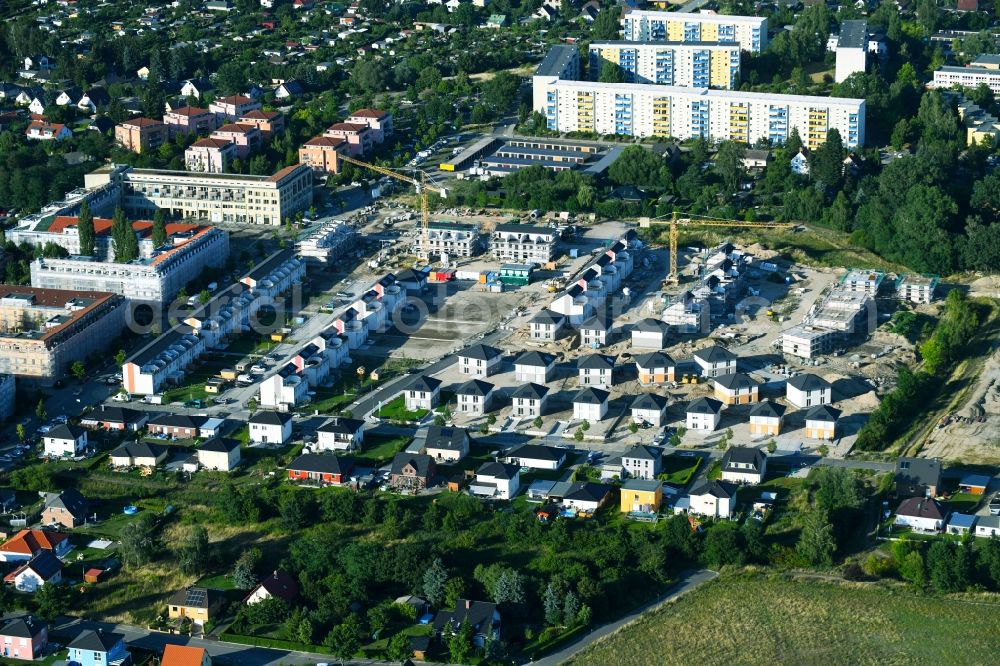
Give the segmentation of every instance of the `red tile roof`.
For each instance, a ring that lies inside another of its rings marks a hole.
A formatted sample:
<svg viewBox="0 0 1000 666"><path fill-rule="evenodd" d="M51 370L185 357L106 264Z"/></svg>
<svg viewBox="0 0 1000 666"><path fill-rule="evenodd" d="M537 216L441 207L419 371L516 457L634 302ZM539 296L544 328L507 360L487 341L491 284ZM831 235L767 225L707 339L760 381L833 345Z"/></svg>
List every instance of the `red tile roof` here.
<svg viewBox="0 0 1000 666"><path fill-rule="evenodd" d="M191 147L197 147L221 149L233 143L228 140L208 137L208 138L201 139L193 143Z"/></svg>
<svg viewBox="0 0 1000 666"><path fill-rule="evenodd" d="M176 115L189 117L202 115L211 113L208 110L195 107L187 106L172 110L168 115Z"/></svg>
<svg viewBox="0 0 1000 666"><path fill-rule="evenodd" d="M74 216L56 216L49 228L49 233L61 233L68 227L78 224L78 218ZM168 236L177 233L181 233L206 228L199 225L180 223L166 223L166 229ZM111 235L112 220L107 218L94 218L95 235L106 236ZM152 226L152 221L139 220L132 223L133 230L143 237L151 234Z"/></svg>
<svg viewBox="0 0 1000 666"><path fill-rule="evenodd" d="M388 116L389 114L382 110L368 108L364 108L355 111L348 116L353 117L374 118L379 119Z"/></svg>
<svg viewBox="0 0 1000 666"><path fill-rule="evenodd" d="M272 120L282 116L281 112L273 111L264 111L257 109L259 110L253 110L248 112L242 116L241 120L245 119L260 120Z"/></svg>
<svg viewBox="0 0 1000 666"><path fill-rule="evenodd" d="M343 122L341 123L336 123L330 126L327 131L361 132L369 129L367 125Z"/></svg>
<svg viewBox="0 0 1000 666"><path fill-rule="evenodd" d="M228 123L216 129L214 133L223 133L246 134L253 131L256 127L248 125L242 125L235 123Z"/></svg>
<svg viewBox="0 0 1000 666"><path fill-rule="evenodd" d="M345 139L338 137L317 136L307 141L303 146L318 147L336 147L345 143Z"/></svg>
<svg viewBox="0 0 1000 666"><path fill-rule="evenodd" d="M41 550L54 550L58 544L68 539L68 535L63 533L50 531L24 529L4 543L0 545L0 551L4 552L33 555Z"/></svg>
<svg viewBox="0 0 1000 666"><path fill-rule="evenodd" d="M240 95L234 95L221 98L216 100L216 103L236 105L243 105L253 103L253 99L249 97Z"/></svg>
<svg viewBox="0 0 1000 666"><path fill-rule="evenodd" d="M130 119L121 123L122 126L146 127L158 125L163 125L163 121L144 117L139 117L137 118Z"/></svg>
<svg viewBox="0 0 1000 666"><path fill-rule="evenodd" d="M168 644L164 647L164 651L160 666L201 666L204 661L206 648Z"/></svg>
<svg viewBox="0 0 1000 666"><path fill-rule="evenodd" d="M272 182L279 182L287 177L300 168L309 168L297 163L296 165L285 167L274 174L268 179Z"/></svg>

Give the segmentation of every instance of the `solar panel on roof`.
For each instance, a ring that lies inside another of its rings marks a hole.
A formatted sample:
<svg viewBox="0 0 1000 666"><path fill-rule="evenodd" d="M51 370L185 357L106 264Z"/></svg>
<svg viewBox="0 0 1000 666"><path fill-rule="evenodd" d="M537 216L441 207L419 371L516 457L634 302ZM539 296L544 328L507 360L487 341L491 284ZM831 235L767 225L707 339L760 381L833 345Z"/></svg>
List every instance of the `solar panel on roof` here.
<svg viewBox="0 0 1000 666"><path fill-rule="evenodd" d="M188 590L188 605L193 606L201 606L205 605L206 598L207 594L205 590L201 589Z"/></svg>

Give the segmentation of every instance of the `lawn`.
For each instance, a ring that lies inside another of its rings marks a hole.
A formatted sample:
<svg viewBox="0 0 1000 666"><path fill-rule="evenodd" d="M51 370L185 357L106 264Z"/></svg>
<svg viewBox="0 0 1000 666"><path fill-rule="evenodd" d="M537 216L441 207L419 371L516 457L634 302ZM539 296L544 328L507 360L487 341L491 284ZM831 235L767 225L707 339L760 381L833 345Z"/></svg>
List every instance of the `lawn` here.
<svg viewBox="0 0 1000 666"><path fill-rule="evenodd" d="M984 495L977 495L970 493L955 493L944 503L950 511L955 511L965 513L970 513L974 512L984 498Z"/></svg>
<svg viewBox="0 0 1000 666"><path fill-rule="evenodd" d="M702 460L699 456L687 457L683 457L675 455L670 455L663 458L662 469L663 470L659 478L665 482L671 485L683 488L689 483L701 465Z"/></svg>
<svg viewBox="0 0 1000 666"><path fill-rule="evenodd" d="M402 436L386 438L370 435L366 437L359 456L354 459L356 463L376 466L380 466L392 460L394 456L405 448L412 438L407 436Z"/></svg>
<svg viewBox="0 0 1000 666"><path fill-rule="evenodd" d="M378 417L388 419L394 421L418 421L428 414L428 410L424 409L419 409L411 411L405 408L405 397L401 395L389 402L384 404L376 413Z"/></svg>
<svg viewBox="0 0 1000 666"><path fill-rule="evenodd" d="M760 574L741 575L727 574L586 649L567 663L608 665L683 664L870 664L993 663L996 645L994 613L982 605L925 595L899 587L798 580Z"/></svg>
<svg viewBox="0 0 1000 666"><path fill-rule="evenodd" d="M210 589L227 591L235 589L232 580L227 573L204 577L195 584Z"/></svg>

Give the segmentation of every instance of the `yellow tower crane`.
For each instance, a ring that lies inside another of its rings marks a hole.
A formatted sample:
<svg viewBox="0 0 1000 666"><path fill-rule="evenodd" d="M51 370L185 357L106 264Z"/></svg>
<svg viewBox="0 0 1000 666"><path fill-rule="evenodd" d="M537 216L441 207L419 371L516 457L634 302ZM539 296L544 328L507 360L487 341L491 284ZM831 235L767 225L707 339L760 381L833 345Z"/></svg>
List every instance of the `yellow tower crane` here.
<svg viewBox="0 0 1000 666"><path fill-rule="evenodd" d="M447 190L436 186L432 188L428 183L427 176L422 170L418 170L419 174L419 179L406 175L384 167L372 164L344 155L338 155L340 160L413 185L420 199L422 234L426 234L430 219L428 195L428 190L433 189L440 194L443 198L447 198Z"/></svg>
<svg viewBox="0 0 1000 666"><path fill-rule="evenodd" d="M678 239L680 226L691 227L716 227L739 228L778 229L787 229L795 227L796 223L782 222L751 222L702 216L680 217L676 211L670 215L657 218L640 218L639 223L640 228L648 228L656 224L669 224L669 274L667 280L674 284L679 284L678 263Z"/></svg>

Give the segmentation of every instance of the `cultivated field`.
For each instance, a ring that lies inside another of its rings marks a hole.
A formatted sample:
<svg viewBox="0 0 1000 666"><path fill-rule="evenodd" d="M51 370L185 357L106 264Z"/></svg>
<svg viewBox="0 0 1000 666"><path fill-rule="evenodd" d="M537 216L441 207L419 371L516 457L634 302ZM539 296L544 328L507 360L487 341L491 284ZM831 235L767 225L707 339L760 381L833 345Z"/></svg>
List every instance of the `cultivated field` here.
<svg viewBox="0 0 1000 666"><path fill-rule="evenodd" d="M570 663L577 665L688 664L935 664L946 663L985 664L994 662L997 643L995 628L996 606L922 595L908 590L861 584L832 583L753 574L723 576L580 653Z"/></svg>

